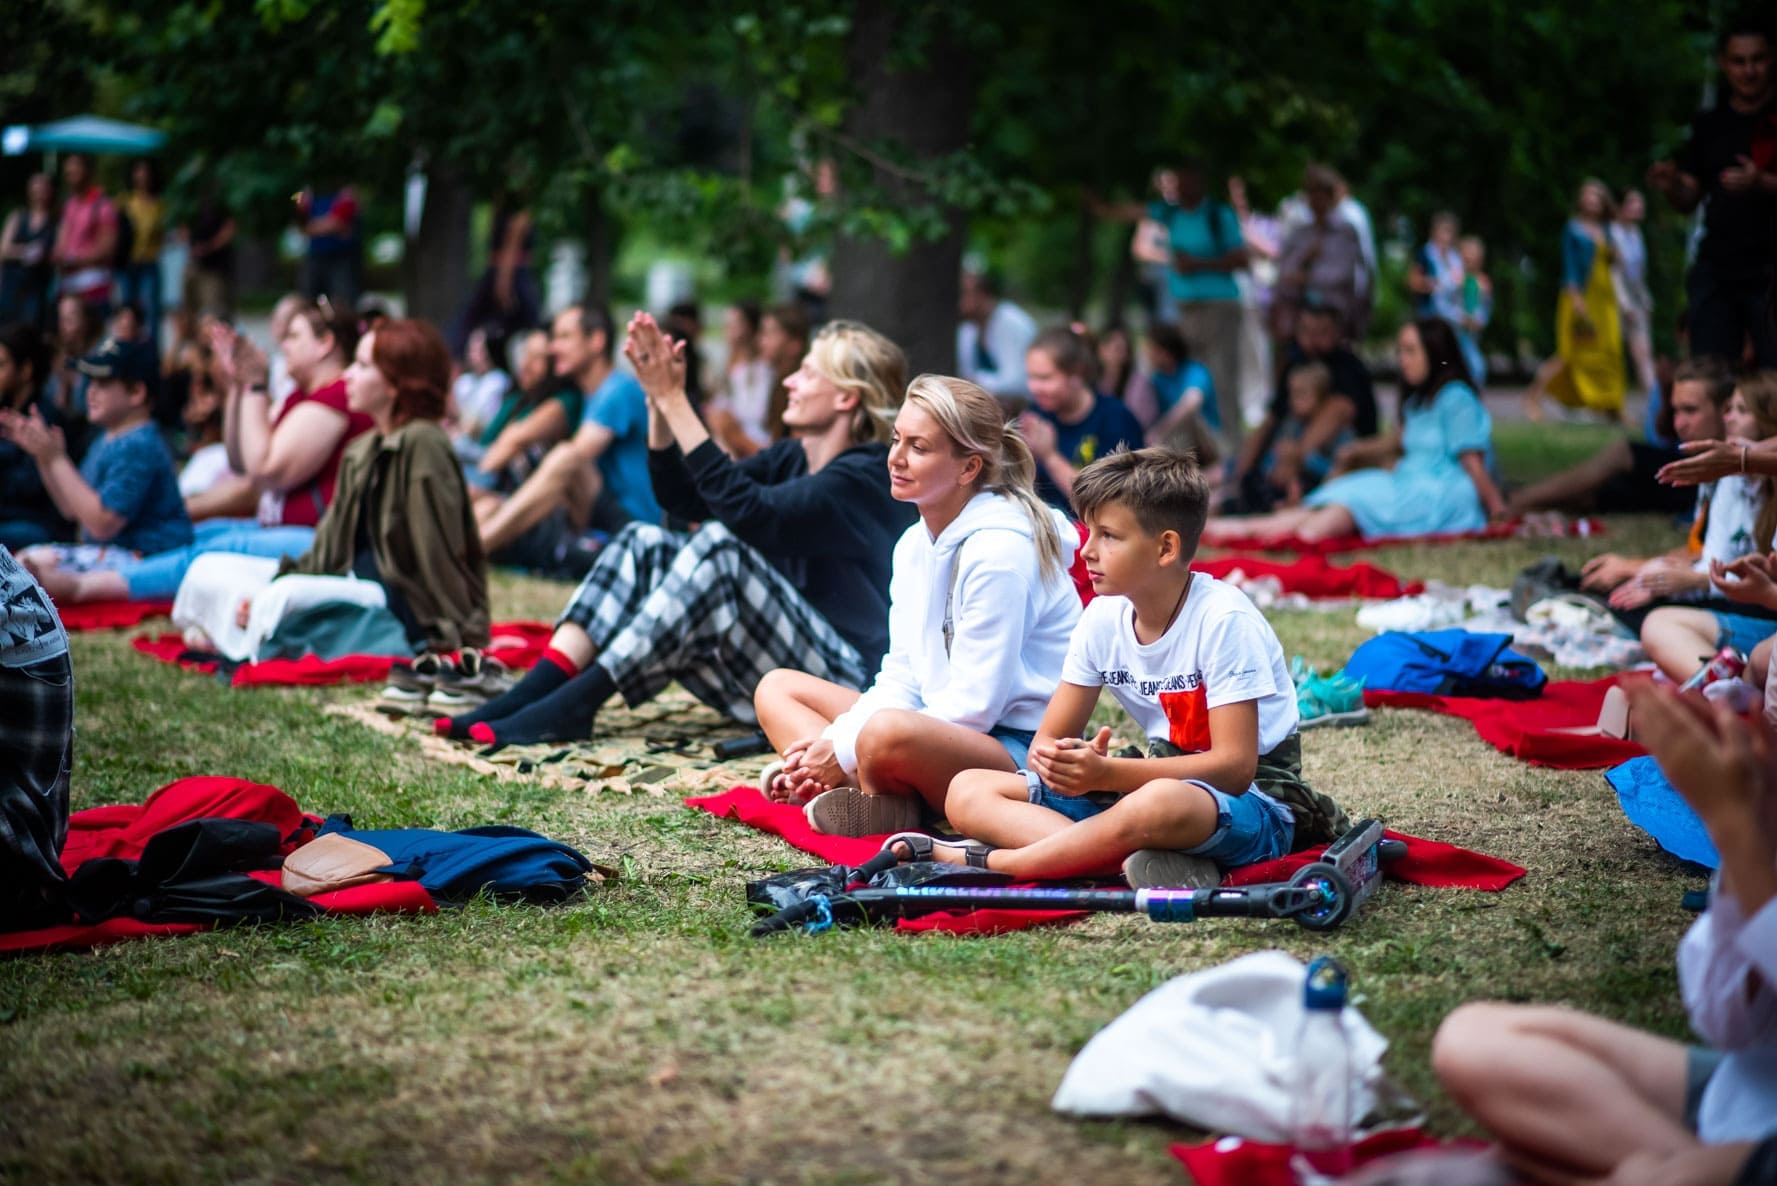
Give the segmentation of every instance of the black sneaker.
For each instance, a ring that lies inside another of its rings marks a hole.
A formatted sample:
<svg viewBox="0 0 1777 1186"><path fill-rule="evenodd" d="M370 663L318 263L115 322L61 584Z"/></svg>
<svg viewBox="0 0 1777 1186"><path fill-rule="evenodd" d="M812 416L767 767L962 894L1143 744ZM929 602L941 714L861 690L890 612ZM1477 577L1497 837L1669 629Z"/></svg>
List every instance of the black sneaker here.
<svg viewBox="0 0 1777 1186"><path fill-rule="evenodd" d="M429 702L442 676L451 669L448 662L436 654L426 653L411 661L398 661L391 669L387 683L376 706L377 710L391 716L418 715L427 712Z"/></svg>
<svg viewBox="0 0 1777 1186"><path fill-rule="evenodd" d="M478 650L464 649L460 654L456 664L441 673L430 698L430 707L443 715L454 715L474 709L509 690L515 682L512 673L501 661L488 657Z"/></svg>

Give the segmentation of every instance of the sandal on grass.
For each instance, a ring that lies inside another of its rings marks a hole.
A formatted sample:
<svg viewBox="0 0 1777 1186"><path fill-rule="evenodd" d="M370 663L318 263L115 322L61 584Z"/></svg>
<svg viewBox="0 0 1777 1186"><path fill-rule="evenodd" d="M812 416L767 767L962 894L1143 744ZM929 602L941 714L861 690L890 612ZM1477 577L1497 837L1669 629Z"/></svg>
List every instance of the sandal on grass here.
<svg viewBox="0 0 1777 1186"><path fill-rule="evenodd" d="M897 845L904 846L909 854L902 862L912 862L942 860L939 853L959 855L963 858L959 863L970 867L984 869L988 868L987 856L995 850L994 846L967 839L947 840L934 837L924 833L908 831L890 836L883 845L883 851L894 852Z"/></svg>

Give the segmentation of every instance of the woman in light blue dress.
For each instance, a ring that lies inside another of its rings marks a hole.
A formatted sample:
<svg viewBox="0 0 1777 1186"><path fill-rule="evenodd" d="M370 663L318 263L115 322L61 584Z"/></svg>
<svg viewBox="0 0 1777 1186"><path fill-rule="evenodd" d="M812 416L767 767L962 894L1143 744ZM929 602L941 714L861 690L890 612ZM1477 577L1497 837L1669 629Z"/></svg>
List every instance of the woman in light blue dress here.
<svg viewBox="0 0 1777 1186"><path fill-rule="evenodd" d="M1396 342L1402 385L1402 424L1390 433L1346 446L1341 452L1342 476L1332 478L1304 498L1303 505L1260 517L1211 519L1204 530L1203 543L1233 538L1322 540L1354 535L1370 538L1426 535L1475 531L1505 511L1505 502L1492 475L1491 418L1472 387L1454 329L1444 320L1430 317L1404 325Z"/></svg>

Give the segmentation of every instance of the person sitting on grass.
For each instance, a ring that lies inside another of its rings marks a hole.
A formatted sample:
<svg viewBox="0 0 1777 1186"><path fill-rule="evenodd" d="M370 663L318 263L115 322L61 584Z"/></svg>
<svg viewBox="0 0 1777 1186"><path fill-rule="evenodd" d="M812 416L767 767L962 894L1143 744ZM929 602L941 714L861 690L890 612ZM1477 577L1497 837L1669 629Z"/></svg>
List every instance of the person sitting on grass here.
<svg viewBox="0 0 1777 1186"><path fill-rule="evenodd" d="M1203 534L1206 543L1233 538L1325 540L1357 535L1373 538L1479 531L1507 506L1491 474L1492 422L1471 384L1454 329L1442 319L1430 318L1409 323L1398 333L1397 348L1402 383L1401 422L1393 433L1348 444L1340 452L1343 475L1332 478L1306 496L1301 506L1253 518L1230 517L1211 519Z"/></svg>
<svg viewBox="0 0 1777 1186"><path fill-rule="evenodd" d="M1068 491L1078 469L1119 447L1138 444L1143 439L1140 424L1120 401L1099 394L1090 386L1095 357L1083 337L1062 326L1041 332L1026 353L1025 375L1036 410L1023 414L1019 429L1037 461L1036 493L1045 501L1064 510L1068 504Z"/></svg>
<svg viewBox="0 0 1777 1186"><path fill-rule="evenodd" d="M648 314L635 316L626 349L650 401L649 461L654 493L672 514L703 525L691 533L632 523L604 547L560 618L545 655L515 687L474 711L434 722L439 733L494 745L589 738L597 711L615 694L636 706L677 681L701 701L731 717L751 721L755 689L768 671L794 663L815 674L801 677L828 687L860 688L869 681L887 645L889 564L895 538L913 516L890 497L884 437L906 380L906 359L897 345L856 322L833 322L824 329L789 382L784 422L791 436L740 462L732 461L712 438L684 390L686 344L670 342Z"/></svg>
<svg viewBox="0 0 1777 1186"><path fill-rule="evenodd" d="M586 394L581 421L570 438L554 447L517 490L481 522L482 540L489 554L499 554L535 528L556 536L570 526L577 532L590 526L615 532L631 521L657 523L662 512L652 493L647 472L648 411L643 393L635 378L615 367L616 327L606 308L584 303L570 306L556 315L551 327L550 352L556 373L572 380ZM530 550L559 551L559 540L533 541ZM555 513L566 509L565 523Z"/></svg>
<svg viewBox="0 0 1777 1186"><path fill-rule="evenodd" d="M1772 478L1734 474L1719 479L1698 494L1704 523L1701 554L1696 560L1646 569L1611 593L1612 608L1633 609L1653 601L1696 600L1712 591L1712 573L1747 556L1770 552L1777 525L1777 500L1772 497ZM1777 624L1755 602L1736 606L1664 604L1646 614L1639 627L1643 648L1664 674L1681 683L1708 661L1719 647L1731 646L1747 653L1777 630ZM1763 372L1739 381L1723 412L1724 426L1731 440L1753 441L1777 436L1777 372ZM1724 587L1730 601L1743 602Z"/></svg>
<svg viewBox="0 0 1777 1186"><path fill-rule="evenodd" d="M315 532L312 546L297 558L284 558L278 573L358 577L380 583L385 591L388 609L401 623L414 650L439 655L487 645L490 623L485 560L462 473L449 438L440 423L447 409L451 359L441 334L427 322L391 318L361 339L344 379L352 412L369 417L375 427L350 445L342 462L334 497Z"/></svg>
<svg viewBox="0 0 1777 1186"><path fill-rule="evenodd" d="M149 389L158 374L151 350L145 345L107 341L77 365L87 380L88 421L104 435L90 446L79 468L70 460L62 429L47 424L34 405L26 414L0 408L0 434L29 454L59 512L80 526L81 543L40 545L24 550L17 557L55 600L75 599L85 577L136 564L143 554L191 544L194 532L181 498L171 457L152 418L153 398Z"/></svg>
<svg viewBox="0 0 1777 1186"><path fill-rule="evenodd" d="M1157 408L1156 418L1146 431L1146 443L1192 452L1202 467L1211 467L1220 458L1220 447L1214 434L1218 409L1213 379L1205 365L1191 358L1186 340L1175 326L1156 322L1144 334L1144 350L1151 367L1150 383ZM1131 440L1131 449L1140 446Z"/></svg>
<svg viewBox="0 0 1777 1186"><path fill-rule="evenodd" d="M1680 442L1671 448L1653 442L1639 443L1621 436L1578 465L1514 491L1507 497L1508 513L1515 516L1546 510L1581 512L1604 509L1617 513L1648 511L1678 515L1688 513L1696 503L1693 491L1664 481L1663 469L1723 436L1720 412L1734 388L1734 372L1724 360L1705 357L1688 359L1674 370L1668 398L1663 401L1655 428L1661 438ZM1633 568L1621 570L1632 576Z"/></svg>
<svg viewBox="0 0 1777 1186"><path fill-rule="evenodd" d="M1626 686L1639 733L1671 782L1701 817L1721 857L1707 909L1692 925L1678 948L1678 980L1691 1025L1708 1046L1692 1046L1564 1007L1486 1002L1462 1005L1446 1018L1433 1041L1432 1064L1447 1093L1499 1142L1505 1162L1528 1181L1752 1186L1777 1181L1777 787L1772 778L1777 739L1763 722L1751 722L1698 698L1641 683Z"/></svg>
<svg viewBox="0 0 1777 1186"><path fill-rule="evenodd" d="M1287 415L1277 425L1265 458L1248 476L1263 484L1262 492L1255 500L1267 505L1293 506L1300 504L1306 492L1313 490L1328 476L1336 462L1338 451L1355 438L1349 428L1319 444L1312 453L1305 449L1313 425L1332 399L1332 372L1323 362L1309 362L1291 369L1286 378L1288 393ZM1273 473L1288 474L1285 486L1272 486L1268 476Z"/></svg>
<svg viewBox="0 0 1777 1186"><path fill-rule="evenodd" d="M1189 568L1212 499L1207 481L1190 458L1152 448L1114 454L1083 471L1073 488L1076 511L1090 529L1082 554L1095 594L1076 627L1057 687L1021 770L971 769L956 775L944 804L950 825L970 839L951 842L913 833L892 837L886 847L905 858L975 865L1027 878L1058 879L1122 873L1133 886L1213 887L1224 870L1283 856L1297 845L1330 838L1346 825L1336 806L1301 785L1297 699L1282 647L1267 621L1240 590ZM1150 744L1148 757L1111 757L1109 727L1080 740L1106 687L1142 729ZM1294 808L1261 787L1271 787L1303 805L1300 823Z"/></svg>
<svg viewBox="0 0 1777 1186"><path fill-rule="evenodd" d="M770 799L805 803L809 824L826 834L875 835L917 826L925 809L943 814L947 789L959 771L982 768L1011 772L1022 766L1080 612L1080 599L1066 571L1079 538L1071 521L1036 498L1035 461L1023 439L1006 423L997 397L967 380L924 374L911 383L895 424L888 466L893 497L920 512L894 548L888 619L889 649L874 683L864 694L799 670L777 670L761 681L755 700L758 719L783 760L782 773L763 781Z"/></svg>

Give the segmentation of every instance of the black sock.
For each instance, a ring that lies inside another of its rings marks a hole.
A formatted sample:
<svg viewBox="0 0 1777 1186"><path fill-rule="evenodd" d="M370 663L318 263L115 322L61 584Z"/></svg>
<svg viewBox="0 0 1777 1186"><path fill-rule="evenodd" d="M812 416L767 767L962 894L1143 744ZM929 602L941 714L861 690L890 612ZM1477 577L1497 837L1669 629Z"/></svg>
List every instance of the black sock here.
<svg viewBox="0 0 1777 1186"><path fill-rule="evenodd" d="M487 701L475 709L451 718L440 718L433 723L435 731L454 740L469 739L471 727L478 723L495 720L516 712L555 691L580 673L567 671L554 657L555 653L552 648L546 652L515 685L504 693Z"/></svg>
<svg viewBox="0 0 1777 1186"><path fill-rule="evenodd" d="M590 738L596 712L618 691L615 681L603 667L594 662L586 670L549 694L508 716L483 721L470 729L470 737L485 744L502 745L584 740Z"/></svg>

